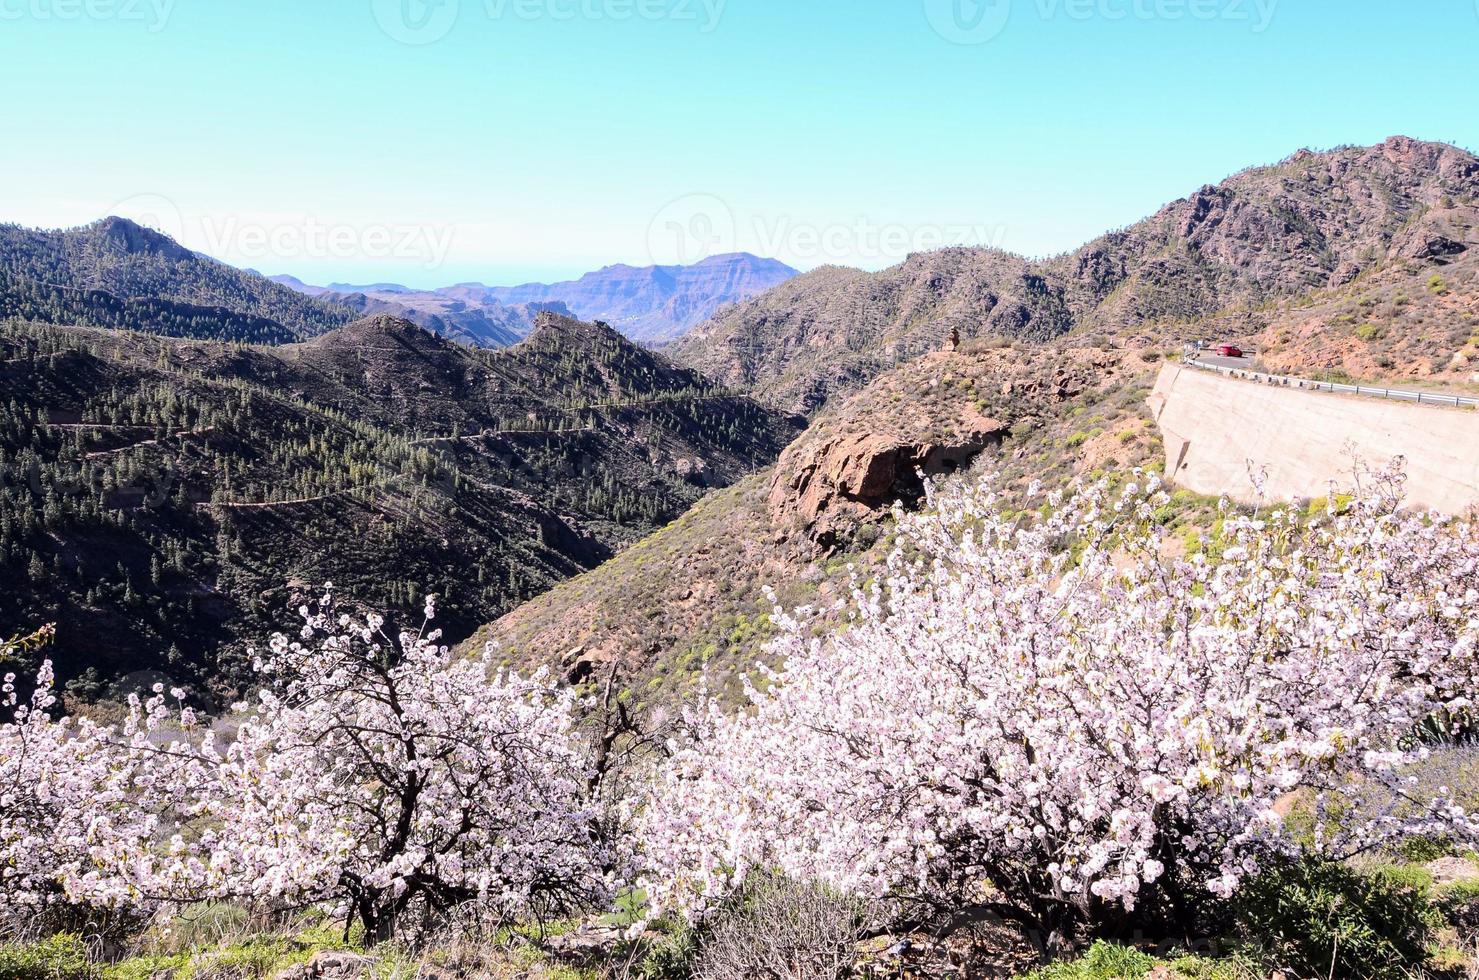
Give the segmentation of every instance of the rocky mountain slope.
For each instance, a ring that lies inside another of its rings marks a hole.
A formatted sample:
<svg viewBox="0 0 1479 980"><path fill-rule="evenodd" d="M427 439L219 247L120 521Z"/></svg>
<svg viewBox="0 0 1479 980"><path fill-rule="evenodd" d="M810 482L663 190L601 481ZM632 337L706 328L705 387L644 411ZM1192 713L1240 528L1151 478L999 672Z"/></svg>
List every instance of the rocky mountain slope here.
<svg viewBox="0 0 1479 980"><path fill-rule="evenodd" d="M1205 335L1238 339L1267 370L1339 380L1355 378L1407 387L1437 386L1446 389L1479 390L1479 216L1474 209L1455 208L1433 213L1432 218L1445 222L1442 252L1398 259L1373 269L1340 286L1314 290L1256 308L1234 309L1204 320ZM1416 230L1426 232L1426 220Z"/></svg>
<svg viewBox="0 0 1479 980"><path fill-rule="evenodd" d="M452 640L682 514L712 487L724 486L772 460L797 429L791 421L631 343L610 329L546 314L525 342L503 351L474 351L392 317L363 320L304 343L264 348L12 323L0 331L0 566L8 586L0 597L0 635L56 621L58 674L81 696L106 697L116 679L141 670L160 672L219 699L233 695L248 663L243 649L279 627L295 593L334 582L344 596L391 612L412 609L428 591L442 595L441 625Z"/></svg>
<svg viewBox="0 0 1479 980"><path fill-rule="evenodd" d="M676 355L790 409L814 413L813 422L769 470L705 499L682 518L596 569L564 583L481 630L471 642L496 641L513 664L552 664L574 682L615 670L632 699L655 706L699 682L732 689L759 658L770 629L770 588L782 607L830 609L856 572L864 582L889 547L891 503L919 504L918 470L942 476L966 468L998 470L1009 507L1032 508L1031 481L1055 488L1074 476L1129 476L1134 467L1162 468L1164 451L1145 402L1158 366L1192 340L1243 339L1271 367L1307 374L1397 375L1453 386L1479 380L1478 160L1454 148L1397 138L1373 148L1296 155L1277 167L1251 170L1168 206L1151 219L1043 264L987 250L953 249L917 256L884 273L818 269L726 312L675 345ZM1187 547L1199 547L1194 529L1216 521L1216 502L1178 492L1162 517ZM959 350L949 350L952 329L964 337Z"/></svg>
<svg viewBox="0 0 1479 980"><path fill-rule="evenodd" d="M807 273L760 297L722 312L673 345L673 357L730 384L745 387L789 411L813 412L836 393L853 390L885 369L940 346L953 329L966 339L981 337L1040 340L1079 331L1113 334L1156 333L1166 322L1188 322L1236 307L1254 308L1314 290L1342 287L1395 262L1451 258L1467 250L1474 206L1479 203L1479 158L1451 146L1394 136L1379 146L1319 152L1301 151L1275 166L1250 169L1174 202L1142 222L1105 235L1066 255L1037 263L988 249L953 249L918 255L876 275L829 268Z"/></svg>
<svg viewBox="0 0 1479 980"><path fill-rule="evenodd" d="M859 393L832 404L782 455L777 465L705 498L681 518L603 564L530 601L477 633L468 643L496 642L512 665L549 665L576 683L614 671L630 699L657 708L699 683L737 693L740 680L760 658L771 630L769 589L784 608L829 608L848 589L853 565L862 575L887 552L892 505L919 506L924 491L917 472L938 476L993 468L1024 507L1031 479L1063 482L1072 476L1118 472L1156 463L1159 444L1143 402L1162 354L1155 349L1107 350L1060 342L1035 350L969 344L959 352L934 352L884 374Z"/></svg>
<svg viewBox="0 0 1479 980"><path fill-rule="evenodd" d="M467 283L424 292L389 282L365 286L337 283L325 287L308 285L291 276L276 276L272 279L307 295L329 299L366 313L386 313L402 316L460 341L481 346L505 346L526 334L538 312L546 310L609 323L631 339L654 345L675 338L729 304L757 295L797 274L795 270L777 261L742 253L711 257L693 265L635 267L617 264L570 281L501 287Z"/></svg>
<svg viewBox="0 0 1479 980"><path fill-rule="evenodd" d="M144 331L177 337L274 344L315 336L351 321L356 315L347 308L320 302L263 278L191 252L168 237L122 218L110 217L85 227L62 231L42 231L0 224L0 318Z"/></svg>

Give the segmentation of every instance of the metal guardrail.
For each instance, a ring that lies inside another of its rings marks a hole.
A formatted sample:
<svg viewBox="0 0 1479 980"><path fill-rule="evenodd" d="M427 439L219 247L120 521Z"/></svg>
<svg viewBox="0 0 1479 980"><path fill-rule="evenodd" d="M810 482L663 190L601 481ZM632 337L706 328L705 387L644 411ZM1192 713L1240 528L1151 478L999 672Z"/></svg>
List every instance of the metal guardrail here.
<svg viewBox="0 0 1479 980"><path fill-rule="evenodd" d="M1417 403L1455 407L1479 407L1479 398L1426 392L1317 381L1288 376L1282 376L1212 364L1189 356L1184 362L1189 366L1230 376L1289 388L1351 394Z"/></svg>

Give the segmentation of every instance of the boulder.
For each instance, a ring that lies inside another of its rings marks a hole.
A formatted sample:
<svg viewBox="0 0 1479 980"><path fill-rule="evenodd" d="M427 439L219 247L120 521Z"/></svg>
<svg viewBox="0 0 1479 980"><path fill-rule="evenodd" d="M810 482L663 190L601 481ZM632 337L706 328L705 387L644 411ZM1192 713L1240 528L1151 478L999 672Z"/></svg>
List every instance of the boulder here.
<svg viewBox="0 0 1479 980"><path fill-rule="evenodd" d="M978 414L944 438L929 440L910 438L902 433L869 431L841 433L825 439L798 441L783 455L771 484L768 503L772 524L782 531L797 530L825 551L850 538L859 526L899 502L912 506L923 496L922 476L939 476L965 469L982 451L1001 443L1009 427L1001 422Z"/></svg>
<svg viewBox="0 0 1479 980"><path fill-rule="evenodd" d="M276 980L355 980L369 975L376 962L375 958L345 951L322 951L317 953L307 962L288 968L277 975Z"/></svg>
<svg viewBox="0 0 1479 980"><path fill-rule="evenodd" d="M596 963L606 959L611 951L623 939L623 929L592 922L586 922L570 932L548 937L544 943L553 956L564 961L580 964Z"/></svg>

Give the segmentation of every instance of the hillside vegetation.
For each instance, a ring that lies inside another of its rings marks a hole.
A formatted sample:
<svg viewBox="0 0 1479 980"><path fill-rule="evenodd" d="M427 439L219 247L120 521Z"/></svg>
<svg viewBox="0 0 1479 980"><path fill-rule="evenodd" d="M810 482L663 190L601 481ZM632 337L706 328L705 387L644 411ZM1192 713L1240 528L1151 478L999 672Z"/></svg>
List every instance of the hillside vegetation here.
<svg viewBox="0 0 1479 980"><path fill-rule="evenodd" d="M1372 473L1357 493L1242 507L1162 485L1165 453L1147 397L1158 370L1193 340L1238 339L1292 373L1375 373L1462 386L1478 353L1475 219L1479 159L1450 147L1397 138L1244 172L1069 255L1038 263L986 250L946 249L876 274L822 268L721 315L674 348L687 367L631 343L610 327L545 312L518 346L476 351L393 316L288 329L272 347L9 319L0 330L0 662L0 979L139 980L515 977L664 980L1015 976L1038 980L1261 980L1289 977L1468 980L1479 974L1479 792L1473 693L1479 683L1479 523L1403 508L1400 470Z"/></svg>
<svg viewBox="0 0 1479 980"><path fill-rule="evenodd" d="M899 265L875 274L827 267L805 274L758 298L724 311L673 345L674 358L791 411L810 413L838 393L853 390L897 364L940 347L953 330L964 338L1049 339L1071 333L1136 336L1158 343L1164 323L1189 324L1231 308L1252 308L1314 290L1346 286L1396 260L1448 261L1474 244L1474 207L1479 201L1479 158L1451 146L1395 137L1380 145L1318 153L1302 151L1277 165L1248 170L1175 201L1140 223L1107 234L1066 255L1035 262L991 249L957 248L915 255Z"/></svg>
<svg viewBox="0 0 1479 980"><path fill-rule="evenodd" d="M56 622L59 673L83 698L116 695L110 683L141 669L160 671L226 698L242 683L246 644L259 642L299 590L333 582L354 598L389 609L407 608L430 592L442 596L447 635L455 638L676 517L707 492L769 462L795 431L787 420L627 342L607 329L547 315L528 341L504 352L479 352L450 343L402 320L368 320L301 344L263 349L11 323L0 332L0 371L6 397L0 408L0 559L13 586L0 600L0 633L38 622Z"/></svg>
<svg viewBox="0 0 1479 980"><path fill-rule="evenodd" d="M596 568L527 603L475 634L467 648L492 640L511 664L550 664L572 679L605 678L613 667L632 699L650 707L665 707L703 682L738 696L740 678L766 657L763 646L773 636L771 592L786 610L807 604L825 609L847 594L854 570L866 577L892 546L892 503L915 507L923 502L915 467L937 459L936 479L954 472L997 471L1019 507L1033 506L1032 482L1056 487L1078 476L1127 475L1133 468L1162 466L1160 442L1145 402L1162 355L1156 349L1110 350L1060 343L1040 349L980 346L928 355L880 377L859 393L830 405L773 467L706 498L682 517Z"/></svg>
<svg viewBox="0 0 1479 980"><path fill-rule="evenodd" d="M1451 147L1396 138L1376 147L1298 154L1276 167L1249 170L1065 257L1038 264L990 250L952 249L917 256L881 274L831 268L811 272L718 316L673 347L674 355L782 405L813 413L813 424L770 471L708 500L634 549L522 606L475 635L499 642L514 664L550 663L578 679L616 664L635 701L663 705L702 680L737 695L739 677L751 671L772 635L770 588L784 607L834 604L857 571L865 582L890 545L892 502L920 503L914 467L949 457L936 476L962 467L1002 471L1015 506L1036 507L1027 491L1033 480L1050 490L1075 477L1162 469L1163 449L1145 400L1161 362L1193 340L1240 339L1280 371L1468 383L1478 356L1475 198L1479 193L1479 159ZM1196 549L1198 532L1218 520L1215 502L1182 492L1162 515L1177 539ZM964 338L959 352L946 351L952 329Z"/></svg>
<svg viewBox="0 0 1479 980"><path fill-rule="evenodd" d="M356 315L349 309L319 302L266 279L191 252L164 235L115 216L84 227L65 231L41 231L0 224L0 318L144 331L175 337L272 344L312 337L350 322Z"/></svg>

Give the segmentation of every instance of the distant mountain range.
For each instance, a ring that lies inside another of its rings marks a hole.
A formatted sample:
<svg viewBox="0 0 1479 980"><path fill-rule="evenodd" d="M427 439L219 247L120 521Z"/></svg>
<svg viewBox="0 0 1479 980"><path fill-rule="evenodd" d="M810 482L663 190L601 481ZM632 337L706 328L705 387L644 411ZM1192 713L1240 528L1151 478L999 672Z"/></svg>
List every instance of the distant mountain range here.
<svg viewBox="0 0 1479 980"><path fill-rule="evenodd" d="M418 290L395 283L310 285L289 274L272 277L237 268L188 249L167 236L125 218L112 216L79 228L48 231L0 224L0 318L146 332L176 337L276 345L309 339L365 316L388 315L410 320L440 335L471 346L494 348L512 345L529 334L540 312L604 321L630 338L653 346L677 337L724 307L759 294L798 273L782 263L746 254L716 256L691 266L610 266L569 282L495 287L470 282L433 290Z"/></svg>
<svg viewBox="0 0 1479 980"><path fill-rule="evenodd" d="M453 287L431 291L420 291L396 284L384 283L361 285L334 283L327 286L312 286L290 275L271 276L273 282L324 302L346 307L364 316L385 315L403 318L447 338L475 347L494 348L509 346L518 342L529 333L541 311L570 316L571 311L564 303L556 301L544 302L506 303L487 294L483 287Z"/></svg>
<svg viewBox="0 0 1479 980"><path fill-rule="evenodd" d="M362 313L388 313L402 316L458 339L481 346L501 346L517 341L540 311L550 310L608 323L631 339L654 345L677 338L724 307L760 294L798 275L798 271L780 262L742 252L711 257L692 265L634 267L620 264L609 266L571 281L497 287L470 282L425 292L394 283L309 285L290 275L272 276L272 280L307 295L347 305Z"/></svg>

